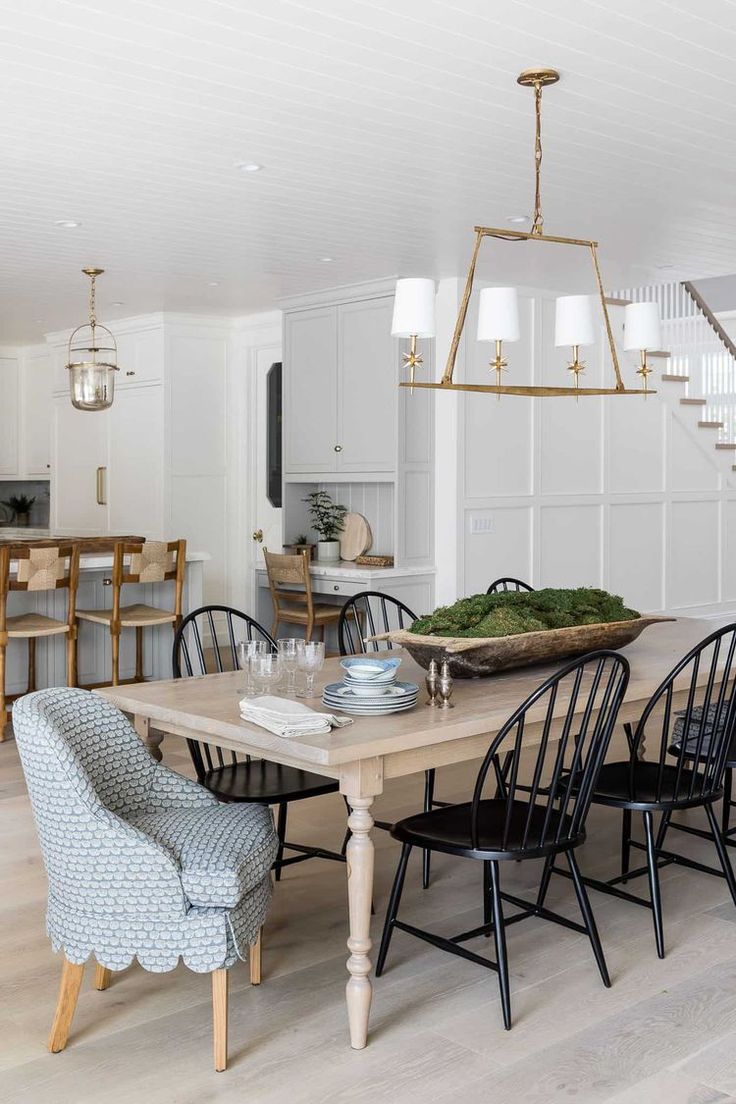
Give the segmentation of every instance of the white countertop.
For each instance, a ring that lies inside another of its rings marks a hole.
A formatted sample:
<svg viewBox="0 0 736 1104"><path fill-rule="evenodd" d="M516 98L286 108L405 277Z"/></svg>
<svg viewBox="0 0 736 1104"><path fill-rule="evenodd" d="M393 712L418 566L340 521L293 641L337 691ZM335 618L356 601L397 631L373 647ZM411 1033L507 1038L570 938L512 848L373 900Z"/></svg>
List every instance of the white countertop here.
<svg viewBox="0 0 736 1104"><path fill-rule="evenodd" d="M330 563L316 561L312 561L310 565L310 575L314 577L342 579L348 581L358 581L369 582L402 577L434 574L437 570L433 565L417 566L413 565L404 567L398 566L380 568L356 564L351 561L338 561ZM256 564L256 572L266 575L265 564Z"/></svg>

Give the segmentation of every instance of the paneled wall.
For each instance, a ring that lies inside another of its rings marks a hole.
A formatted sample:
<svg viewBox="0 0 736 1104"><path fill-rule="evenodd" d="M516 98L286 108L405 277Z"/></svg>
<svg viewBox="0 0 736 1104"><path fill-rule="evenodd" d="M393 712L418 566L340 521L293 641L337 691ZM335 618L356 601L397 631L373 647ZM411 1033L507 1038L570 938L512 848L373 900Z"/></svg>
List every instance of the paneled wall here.
<svg viewBox="0 0 736 1104"><path fill-rule="evenodd" d="M727 489L708 436L701 439L679 419L677 404L663 397L560 398L535 399L462 394L457 417L459 534L457 587L460 595L484 591L493 578L506 574L528 579L535 587L588 585L608 588L639 610L717 613L724 603L736 603L736 492ZM564 377L568 350L554 349L554 295L530 291L521 296L521 341L507 347L509 381L544 383ZM487 381L490 347L467 341L463 369L468 381ZM596 347L585 349L586 383L595 387L604 377L603 340ZM476 320L471 309L465 333L475 335ZM624 363L622 371L633 386L633 365ZM611 370L605 355L605 379Z"/></svg>

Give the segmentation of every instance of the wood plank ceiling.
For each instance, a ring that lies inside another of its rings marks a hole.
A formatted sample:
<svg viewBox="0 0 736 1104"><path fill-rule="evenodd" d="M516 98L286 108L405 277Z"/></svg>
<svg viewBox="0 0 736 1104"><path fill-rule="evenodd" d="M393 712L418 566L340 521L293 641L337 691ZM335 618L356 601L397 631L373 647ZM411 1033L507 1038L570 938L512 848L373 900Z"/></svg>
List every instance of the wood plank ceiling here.
<svg viewBox="0 0 736 1104"><path fill-rule="evenodd" d="M42 331L73 323L85 304L81 265L95 263L109 269L100 286L100 312L108 318L159 309L239 314L271 307L278 296L397 273L448 275L464 270L474 223L503 224L511 215L529 215L532 199L532 96L514 82L520 69L537 63L559 67L564 80L545 95L545 215L548 231L598 238L608 286L717 275L736 271L736 114L736 6L729 0L585 0L124 0L0 0L0 342L41 339ZM545 282L574 286L573 271L555 268ZM255 161L263 171L247 174L235 165ZM74 231L54 225L65 218L82 222Z"/></svg>

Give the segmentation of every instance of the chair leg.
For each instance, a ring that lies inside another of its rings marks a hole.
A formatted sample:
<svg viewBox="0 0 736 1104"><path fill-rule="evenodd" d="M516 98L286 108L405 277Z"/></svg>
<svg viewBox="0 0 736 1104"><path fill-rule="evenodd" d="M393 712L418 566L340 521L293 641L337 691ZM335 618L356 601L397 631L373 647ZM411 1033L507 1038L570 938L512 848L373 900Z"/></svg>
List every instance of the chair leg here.
<svg viewBox="0 0 736 1104"><path fill-rule="evenodd" d="M136 682L142 682L144 677L143 674L143 626L136 626L136 657L135 678Z"/></svg>
<svg viewBox="0 0 736 1104"><path fill-rule="evenodd" d="M548 891L554 864L554 855L550 855L545 861L545 864L540 882L536 904L536 908L543 908L546 897Z"/></svg>
<svg viewBox="0 0 736 1104"><path fill-rule="evenodd" d="M112 632L111 637L112 667L112 685L116 687L119 683L119 660L120 636L120 632Z"/></svg>
<svg viewBox="0 0 736 1104"><path fill-rule="evenodd" d="M66 664L67 686L71 688L76 687L77 683L77 668L76 664L77 658L76 633L77 633L76 626L73 626L67 635L66 646Z"/></svg>
<svg viewBox="0 0 736 1104"><path fill-rule="evenodd" d="M425 772L425 781L424 812L430 812L433 807L435 780L435 769L430 769ZM422 884L424 889L428 889L430 877L431 852L428 848L423 851L422 870Z"/></svg>
<svg viewBox="0 0 736 1104"><path fill-rule="evenodd" d="M666 836L670 823L672 815L672 811L665 811L662 815L656 839L655 849L658 851L664 846Z"/></svg>
<svg viewBox="0 0 736 1104"><path fill-rule="evenodd" d="M500 880L498 864L495 860L488 864L490 868L490 875L495 947L504 1024L506 1030L511 1030L511 1008L505 930L501 899Z"/></svg>
<svg viewBox="0 0 736 1104"><path fill-rule="evenodd" d="M213 1039L214 1067L217 1072L225 1071L227 1064L228 1010L228 969L216 969L212 974L213 1028Z"/></svg>
<svg viewBox="0 0 736 1104"><path fill-rule="evenodd" d="M84 971L84 964L73 964L64 958L58 998L51 1030L48 1042L48 1049L53 1053L57 1053L63 1050L66 1046L72 1021L76 1007Z"/></svg>
<svg viewBox="0 0 736 1104"><path fill-rule="evenodd" d="M573 851L568 851L566 855L579 905L603 983L605 987L610 988L611 982L593 913L584 883Z"/></svg>
<svg viewBox="0 0 736 1104"><path fill-rule="evenodd" d="M493 917L492 913L491 888L490 863L485 861L483 863L483 924L489 928L485 933L485 938L490 938L492 933L490 929Z"/></svg>
<svg viewBox="0 0 736 1104"><path fill-rule="evenodd" d="M109 987L112 977L112 971L102 966L98 963L95 968L94 987L99 991L104 991Z"/></svg>
<svg viewBox="0 0 736 1104"><path fill-rule="evenodd" d="M721 831L724 837L727 835L729 829L730 815L730 811L732 803L732 792L733 772L731 768L727 766L724 776L724 790L721 821Z"/></svg>
<svg viewBox="0 0 736 1104"><path fill-rule="evenodd" d="M6 708L5 685L6 647L4 644L0 644L0 742L5 741L5 730L9 717Z"/></svg>
<svg viewBox="0 0 736 1104"><path fill-rule="evenodd" d="M735 905L736 903L736 883L733 870L722 835L720 833L718 823L712 804L708 803L705 807L710 824L719 860L725 876L730 893Z"/></svg>
<svg viewBox="0 0 736 1104"><path fill-rule="evenodd" d="M643 816L646 839L647 864L657 952L659 958L665 958L662 914L660 890L656 851L653 829L653 817L651 811L644 811Z"/></svg>
<svg viewBox="0 0 736 1104"><path fill-rule="evenodd" d="M277 833L279 840L279 846L276 858L275 869L275 879L277 882L281 880L282 869L280 865L283 857L288 808L288 802L283 802L279 804L277 824Z"/></svg>
<svg viewBox="0 0 736 1104"><path fill-rule="evenodd" d="M27 692L30 693L36 690L36 637L28 637L28 665Z"/></svg>
<svg viewBox="0 0 736 1104"><path fill-rule="evenodd" d="M621 853L621 875L624 885L628 879L626 876L630 868L630 858L632 827L632 815L630 809L623 809L622 814Z"/></svg>
<svg viewBox="0 0 736 1104"><path fill-rule="evenodd" d="M383 973L385 962L393 932L393 928L398 912L409 858L412 848L412 844L404 843L391 892L375 971L376 977L380 977Z"/></svg>
<svg viewBox="0 0 736 1104"><path fill-rule="evenodd" d="M250 981L251 985L260 985L262 977L262 938L263 928L261 927L259 931L255 942L250 946L249 959Z"/></svg>

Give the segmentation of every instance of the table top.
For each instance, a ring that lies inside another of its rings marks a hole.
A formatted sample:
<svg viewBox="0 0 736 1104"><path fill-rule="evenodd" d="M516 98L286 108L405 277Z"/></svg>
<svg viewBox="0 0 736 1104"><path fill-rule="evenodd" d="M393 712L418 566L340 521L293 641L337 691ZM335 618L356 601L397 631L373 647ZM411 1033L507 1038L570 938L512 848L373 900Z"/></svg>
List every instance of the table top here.
<svg viewBox="0 0 736 1104"><path fill-rule="evenodd" d="M317 736L283 739L240 719L238 704L244 675L238 671L193 678L107 687L98 691L124 711L148 719L154 728L183 735L199 733L211 742L231 748L315 767L338 769L341 765L497 732L518 705L561 664L516 669L485 678L454 680L453 709L445 711L427 706L423 690L425 673L405 652L395 652L402 657L401 678L420 684L419 704L414 710L382 717L355 717L352 725ZM685 618L649 626L634 643L620 650L631 663L631 676L625 703L640 708L679 659L714 628L710 622ZM339 657L329 658L316 681L318 696L305 702L320 710L323 685L342 679Z"/></svg>

